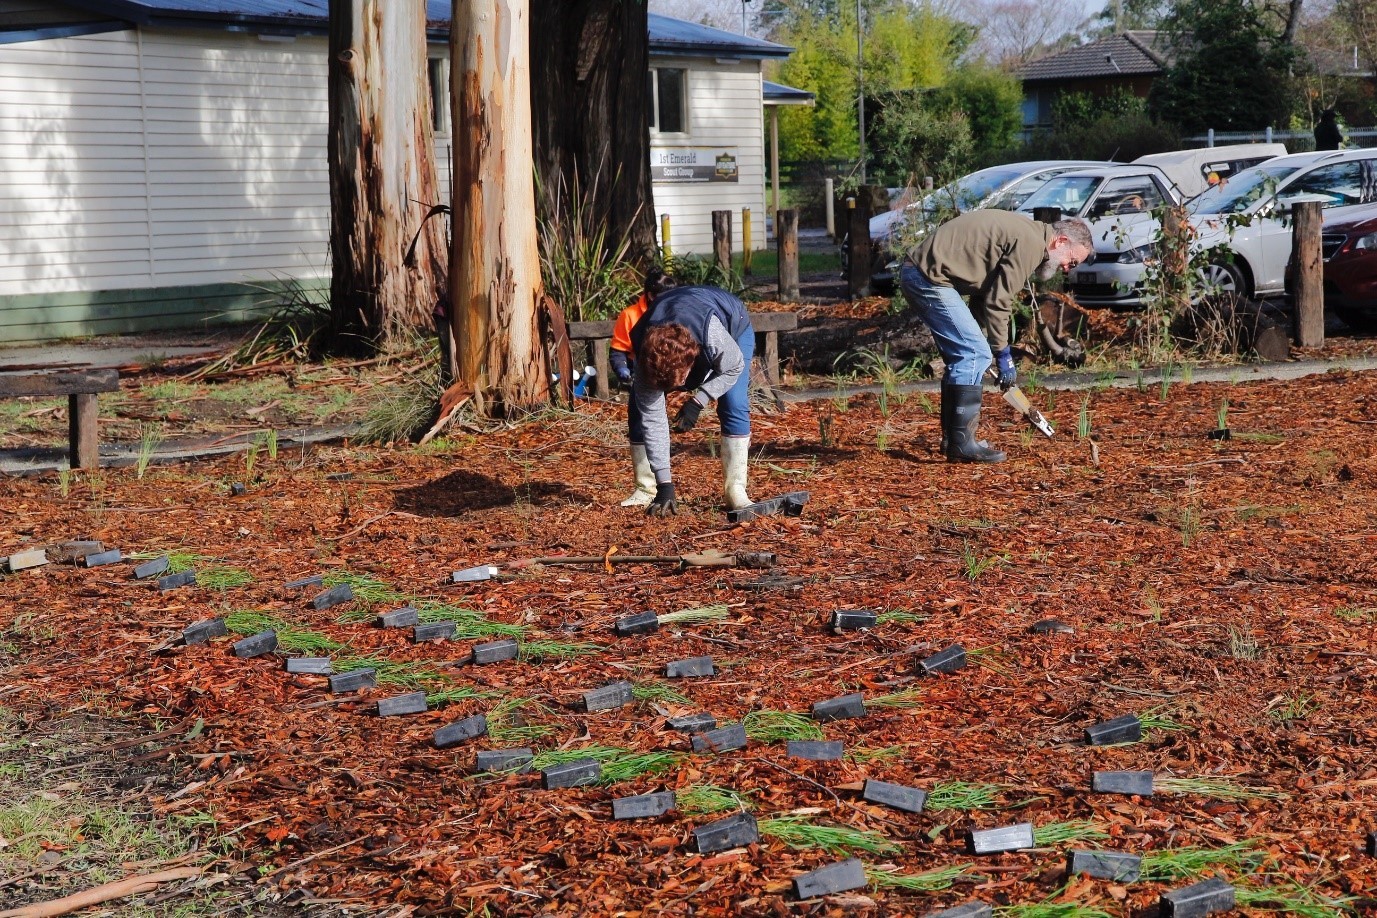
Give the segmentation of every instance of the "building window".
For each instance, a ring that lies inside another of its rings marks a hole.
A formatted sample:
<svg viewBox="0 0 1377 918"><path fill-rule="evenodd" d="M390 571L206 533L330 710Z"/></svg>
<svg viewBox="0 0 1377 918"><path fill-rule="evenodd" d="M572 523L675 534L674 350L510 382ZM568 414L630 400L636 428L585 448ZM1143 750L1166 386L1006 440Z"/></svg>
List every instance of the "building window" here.
<svg viewBox="0 0 1377 918"><path fill-rule="evenodd" d="M432 112L432 126L435 134L449 134L449 92L448 61L442 58L428 58L428 79Z"/></svg>
<svg viewBox="0 0 1377 918"><path fill-rule="evenodd" d="M686 99L687 95L687 71L683 69L667 68L652 68L649 73L649 90L651 102L650 120L652 133L687 133Z"/></svg>

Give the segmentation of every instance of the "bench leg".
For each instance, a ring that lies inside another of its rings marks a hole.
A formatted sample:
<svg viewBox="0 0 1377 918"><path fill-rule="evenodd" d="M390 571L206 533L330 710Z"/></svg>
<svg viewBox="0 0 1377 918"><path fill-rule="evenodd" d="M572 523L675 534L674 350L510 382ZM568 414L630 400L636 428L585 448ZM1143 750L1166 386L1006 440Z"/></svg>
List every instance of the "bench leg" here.
<svg viewBox="0 0 1377 918"><path fill-rule="evenodd" d="M593 389L595 397L602 400L608 400L611 394L610 383L610 341L606 339L597 339L590 342L590 347L596 372Z"/></svg>
<svg viewBox="0 0 1377 918"><path fill-rule="evenodd" d="M92 469L99 469L98 406L97 395L92 393L69 394L69 464L71 468Z"/></svg>
<svg viewBox="0 0 1377 918"><path fill-rule="evenodd" d="M777 410L782 412L786 409L779 390L780 383L779 374L778 332L756 332L756 358L760 364L768 385L770 394L774 400Z"/></svg>

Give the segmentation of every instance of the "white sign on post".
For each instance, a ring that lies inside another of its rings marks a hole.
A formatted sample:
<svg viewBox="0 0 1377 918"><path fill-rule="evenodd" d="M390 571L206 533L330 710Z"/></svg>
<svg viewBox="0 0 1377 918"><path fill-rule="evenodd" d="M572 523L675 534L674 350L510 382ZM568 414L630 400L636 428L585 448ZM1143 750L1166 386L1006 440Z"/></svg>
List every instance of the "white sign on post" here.
<svg viewBox="0 0 1377 918"><path fill-rule="evenodd" d="M651 162L652 182L661 184L676 183L729 182L734 183L740 181L736 149L726 149L715 147L656 147L651 149Z"/></svg>

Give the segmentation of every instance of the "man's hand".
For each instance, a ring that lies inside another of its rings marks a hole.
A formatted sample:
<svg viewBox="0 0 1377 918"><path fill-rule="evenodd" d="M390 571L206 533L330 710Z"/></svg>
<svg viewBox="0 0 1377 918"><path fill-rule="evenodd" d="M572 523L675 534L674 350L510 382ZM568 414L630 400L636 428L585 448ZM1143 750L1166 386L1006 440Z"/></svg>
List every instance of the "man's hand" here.
<svg viewBox="0 0 1377 918"><path fill-rule="evenodd" d="M681 408L675 418L672 428L676 433L683 433L692 429L696 424L703 408L692 396Z"/></svg>
<svg viewBox="0 0 1377 918"><path fill-rule="evenodd" d="M619 367L616 372L617 385L622 389L627 391L631 390L633 383L633 375L632 370L628 367Z"/></svg>
<svg viewBox="0 0 1377 918"><path fill-rule="evenodd" d="M1006 346L996 354L996 359L998 371L998 381L1001 391L1006 391L1017 384L1017 371L1010 347Z"/></svg>
<svg viewBox="0 0 1377 918"><path fill-rule="evenodd" d="M677 504L673 483L657 484L656 494L653 500L647 507L646 512L648 516L660 517L677 515Z"/></svg>

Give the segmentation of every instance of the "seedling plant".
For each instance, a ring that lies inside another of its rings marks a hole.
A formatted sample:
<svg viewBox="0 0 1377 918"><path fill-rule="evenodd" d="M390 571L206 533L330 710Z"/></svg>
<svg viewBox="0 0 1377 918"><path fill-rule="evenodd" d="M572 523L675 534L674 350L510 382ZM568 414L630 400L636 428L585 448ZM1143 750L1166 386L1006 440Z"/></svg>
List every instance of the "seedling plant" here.
<svg viewBox="0 0 1377 918"><path fill-rule="evenodd" d="M811 821L804 815L785 815L761 820L758 824L760 835L777 840L789 847L799 849L818 848L834 854L845 854L858 851L875 854L890 854L900 850L898 845L876 832L841 826L822 825Z"/></svg>
<svg viewBox="0 0 1377 918"><path fill-rule="evenodd" d="M821 740L825 738L823 731L816 722L804 715L791 712L768 710L749 712L742 720L748 738L761 742L780 742L790 740Z"/></svg>

